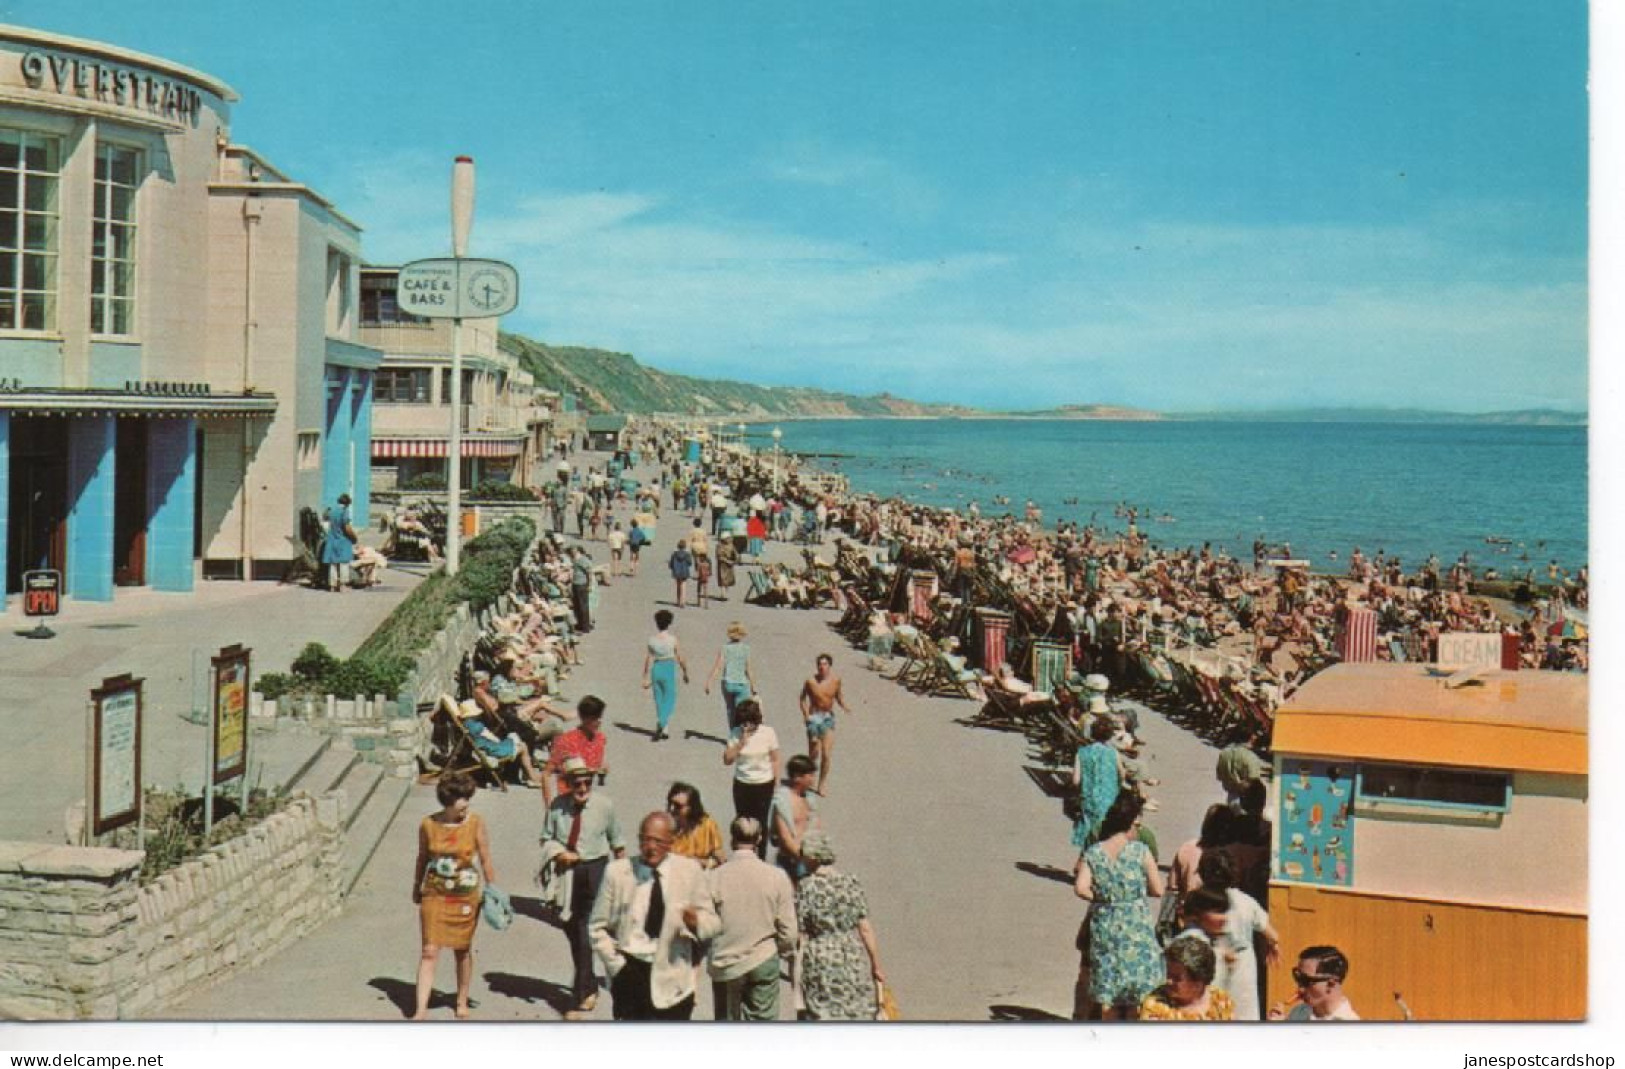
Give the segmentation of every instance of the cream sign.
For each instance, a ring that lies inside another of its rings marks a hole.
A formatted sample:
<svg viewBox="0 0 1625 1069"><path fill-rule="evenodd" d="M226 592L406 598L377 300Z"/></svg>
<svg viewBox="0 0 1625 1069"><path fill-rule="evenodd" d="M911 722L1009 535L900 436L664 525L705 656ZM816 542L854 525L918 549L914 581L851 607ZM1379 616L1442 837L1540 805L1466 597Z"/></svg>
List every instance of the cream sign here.
<svg viewBox="0 0 1625 1069"><path fill-rule="evenodd" d="M170 119L196 121L201 109L201 94L184 83L117 66L52 52L30 51L21 56L22 75L30 87L38 89L50 88L60 93L138 109Z"/></svg>

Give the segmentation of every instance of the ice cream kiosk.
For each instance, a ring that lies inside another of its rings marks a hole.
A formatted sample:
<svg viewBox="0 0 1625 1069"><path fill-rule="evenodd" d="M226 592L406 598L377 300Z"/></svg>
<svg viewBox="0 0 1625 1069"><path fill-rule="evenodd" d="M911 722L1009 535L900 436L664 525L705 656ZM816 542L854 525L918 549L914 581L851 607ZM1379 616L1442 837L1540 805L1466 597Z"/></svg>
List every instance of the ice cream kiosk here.
<svg viewBox="0 0 1625 1069"><path fill-rule="evenodd" d="M1315 676L1277 711L1274 726L1273 838L1269 914L1282 939L1283 961L1268 973L1268 1001L1287 1002L1296 995L1290 972L1301 948L1334 944L1351 962L1344 992L1366 1020L1565 1020L1585 1017L1587 985L1587 807L1588 803L1587 676L1569 673L1476 669L1458 673L1420 663L1339 664Z"/></svg>

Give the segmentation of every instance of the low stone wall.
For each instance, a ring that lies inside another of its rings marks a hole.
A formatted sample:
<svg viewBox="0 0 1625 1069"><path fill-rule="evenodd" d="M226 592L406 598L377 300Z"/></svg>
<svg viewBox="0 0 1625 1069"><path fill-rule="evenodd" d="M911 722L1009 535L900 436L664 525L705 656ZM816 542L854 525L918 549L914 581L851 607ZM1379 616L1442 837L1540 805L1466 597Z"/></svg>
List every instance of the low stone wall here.
<svg viewBox="0 0 1625 1069"><path fill-rule="evenodd" d="M37 1020L126 1019L149 1013L270 957L339 912L341 893L343 792L296 800L289 807L144 886L138 885L141 852L0 841L0 1018Z"/></svg>

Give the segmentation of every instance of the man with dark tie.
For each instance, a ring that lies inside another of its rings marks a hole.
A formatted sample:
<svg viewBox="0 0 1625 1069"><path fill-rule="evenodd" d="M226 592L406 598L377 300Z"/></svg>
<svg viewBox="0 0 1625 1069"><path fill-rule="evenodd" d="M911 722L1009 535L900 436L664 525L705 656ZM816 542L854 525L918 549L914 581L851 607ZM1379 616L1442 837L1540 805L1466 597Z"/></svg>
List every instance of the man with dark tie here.
<svg viewBox="0 0 1625 1069"><path fill-rule="evenodd" d="M626 844L610 797L602 792L594 793L593 786L596 770L580 757L569 757L560 770L570 789L549 804L540 836L545 844L550 841L563 845L553 863L572 872L570 917L566 924L574 970L573 987L574 1007L565 1014L566 1019L584 1019L597 1003L597 989L589 924L611 857L624 858Z"/></svg>
<svg viewBox="0 0 1625 1069"><path fill-rule="evenodd" d="M609 975L615 1020L688 1020L694 1010L696 969L699 943L717 936L721 928L704 875L697 861L670 852L676 831L672 816L661 810L646 815L640 826L637 858L620 858L610 864L590 921L591 940Z"/></svg>

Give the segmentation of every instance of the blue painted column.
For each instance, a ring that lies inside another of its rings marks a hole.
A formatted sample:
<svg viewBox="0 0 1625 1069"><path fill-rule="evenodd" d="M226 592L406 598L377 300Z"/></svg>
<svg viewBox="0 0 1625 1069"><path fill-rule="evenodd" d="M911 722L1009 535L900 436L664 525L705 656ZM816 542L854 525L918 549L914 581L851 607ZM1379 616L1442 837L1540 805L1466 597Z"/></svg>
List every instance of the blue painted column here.
<svg viewBox="0 0 1625 1069"><path fill-rule="evenodd" d="M358 533L367 526L370 506L371 432L375 373L358 371L354 373L356 382L353 399L352 440L353 470L352 509Z"/></svg>
<svg viewBox="0 0 1625 1069"><path fill-rule="evenodd" d="M195 586L193 565L196 444L194 419L188 418L148 420L148 462L146 566L147 583L153 590L188 592Z"/></svg>
<svg viewBox="0 0 1625 1069"><path fill-rule="evenodd" d="M351 451L351 429L352 417L350 400L351 374L347 368L329 366L326 372L327 400L326 438L323 448L323 495L318 511L323 511L333 504L339 494L351 491L350 471L353 458Z"/></svg>
<svg viewBox="0 0 1625 1069"><path fill-rule="evenodd" d="M9 482L10 466L9 443L11 413L0 409L0 613L5 610L7 603L3 570L8 559L9 511Z"/></svg>
<svg viewBox="0 0 1625 1069"><path fill-rule="evenodd" d="M115 488L116 423L113 416L88 416L69 419L67 550L65 592L73 597L95 601L112 601Z"/></svg>

